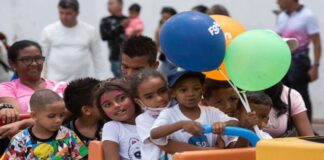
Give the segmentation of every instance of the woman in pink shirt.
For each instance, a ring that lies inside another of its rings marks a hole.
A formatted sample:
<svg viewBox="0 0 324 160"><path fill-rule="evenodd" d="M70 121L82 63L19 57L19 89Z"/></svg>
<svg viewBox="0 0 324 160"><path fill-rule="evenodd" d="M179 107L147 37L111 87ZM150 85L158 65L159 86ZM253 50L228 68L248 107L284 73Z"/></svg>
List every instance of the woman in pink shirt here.
<svg viewBox="0 0 324 160"><path fill-rule="evenodd" d="M264 131L268 133L275 138L284 136L288 126L287 123L289 118L292 124L296 129L299 136L314 136L313 131L311 126L306 112L307 110L304 103L303 99L299 93L295 89L291 89L279 82L279 83L270 88L265 91L271 98L273 102L273 106L270 112L268 124ZM289 112L288 110L289 106L288 100L290 96L290 115L288 118Z"/></svg>
<svg viewBox="0 0 324 160"><path fill-rule="evenodd" d="M0 115L4 123L10 123L18 120L17 118L18 114L28 112L29 108L29 101L31 96L36 90L43 89L51 89L55 91L60 94L62 94L66 86L66 83L58 83L45 79L41 78L41 74L45 58L42 54L41 48L39 44L35 42L27 40L23 40L15 43L10 47L8 56L9 62L12 67L18 74L19 78L13 81L9 82L4 82L0 84L0 103L2 104L6 103L6 107L0 108Z"/></svg>

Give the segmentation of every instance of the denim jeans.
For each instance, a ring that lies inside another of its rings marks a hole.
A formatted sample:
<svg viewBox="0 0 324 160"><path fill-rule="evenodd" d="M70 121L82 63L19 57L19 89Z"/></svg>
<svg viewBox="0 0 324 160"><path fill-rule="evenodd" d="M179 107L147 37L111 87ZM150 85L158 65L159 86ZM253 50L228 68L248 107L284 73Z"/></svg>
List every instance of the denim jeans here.
<svg viewBox="0 0 324 160"><path fill-rule="evenodd" d="M111 70L115 78L121 78L121 64L120 60L110 60L111 66Z"/></svg>

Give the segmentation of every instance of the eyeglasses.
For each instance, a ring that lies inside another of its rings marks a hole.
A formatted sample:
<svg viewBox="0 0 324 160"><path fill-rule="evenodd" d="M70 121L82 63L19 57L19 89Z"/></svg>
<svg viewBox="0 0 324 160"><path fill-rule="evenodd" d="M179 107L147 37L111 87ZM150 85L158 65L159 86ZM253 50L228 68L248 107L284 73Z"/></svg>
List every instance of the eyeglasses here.
<svg viewBox="0 0 324 160"><path fill-rule="evenodd" d="M17 59L19 61L20 61L26 65L29 65L33 63L34 61L38 64L43 64L45 60L45 57L43 56L40 56L36 57L25 57Z"/></svg>

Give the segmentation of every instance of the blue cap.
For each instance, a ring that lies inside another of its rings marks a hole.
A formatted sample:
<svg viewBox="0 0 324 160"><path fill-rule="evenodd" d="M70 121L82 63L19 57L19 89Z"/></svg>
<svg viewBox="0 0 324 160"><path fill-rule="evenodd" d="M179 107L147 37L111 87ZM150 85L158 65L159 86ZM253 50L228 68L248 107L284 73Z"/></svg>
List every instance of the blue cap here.
<svg viewBox="0 0 324 160"><path fill-rule="evenodd" d="M169 87L173 88L176 83L182 76L190 74L191 75L198 78L203 82L205 78L205 75L199 72L197 72L186 70L182 68L178 67L175 68L169 71L168 75L167 73L167 78Z"/></svg>

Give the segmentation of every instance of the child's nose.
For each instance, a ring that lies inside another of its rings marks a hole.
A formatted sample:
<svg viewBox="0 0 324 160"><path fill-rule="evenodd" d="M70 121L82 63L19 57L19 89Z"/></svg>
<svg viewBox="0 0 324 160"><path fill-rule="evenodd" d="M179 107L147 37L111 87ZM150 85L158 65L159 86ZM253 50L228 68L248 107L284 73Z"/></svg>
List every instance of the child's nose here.
<svg viewBox="0 0 324 160"><path fill-rule="evenodd" d="M113 104L113 108L115 109L119 109L121 106L119 103L115 102Z"/></svg>

